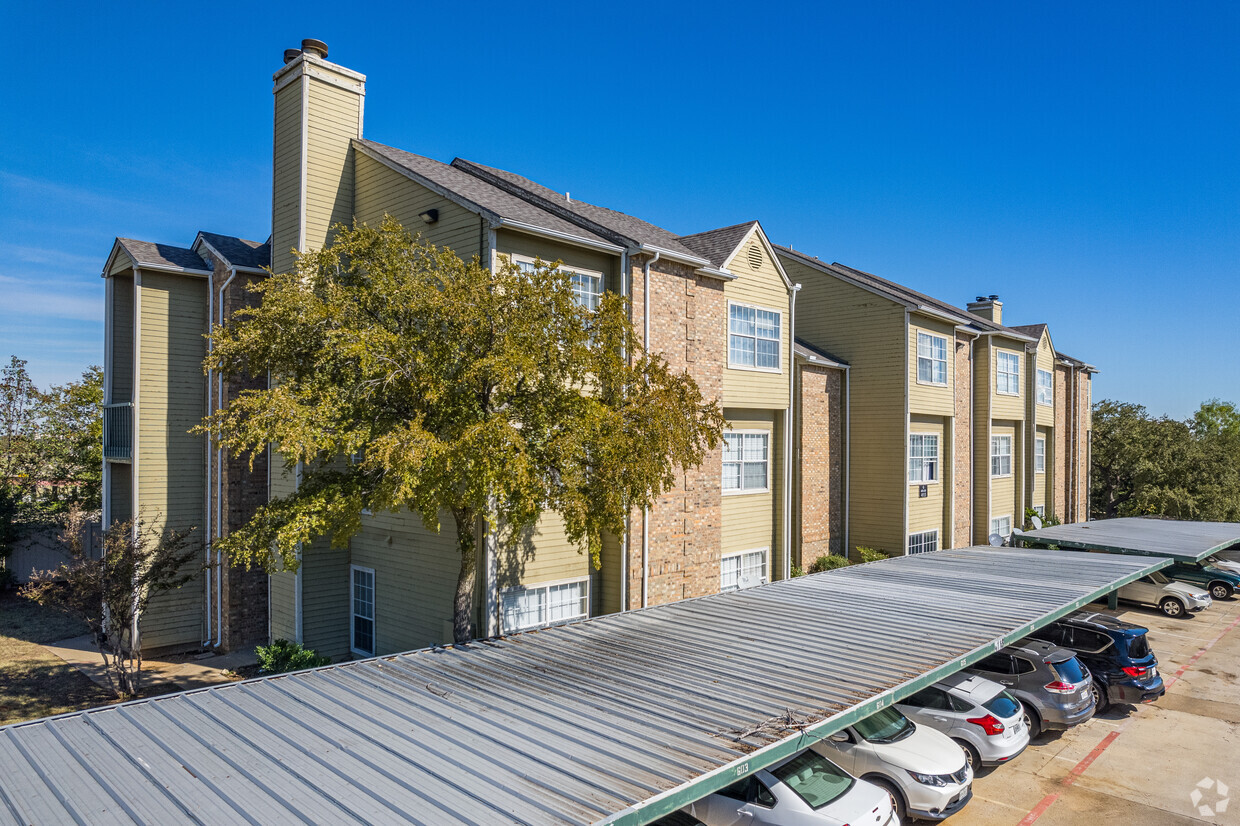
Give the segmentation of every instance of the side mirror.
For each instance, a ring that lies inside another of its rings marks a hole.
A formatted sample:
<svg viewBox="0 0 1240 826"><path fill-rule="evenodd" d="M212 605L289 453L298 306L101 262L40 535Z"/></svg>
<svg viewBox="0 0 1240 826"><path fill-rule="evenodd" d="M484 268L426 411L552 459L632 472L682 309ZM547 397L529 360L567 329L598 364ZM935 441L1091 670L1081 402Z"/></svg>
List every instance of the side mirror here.
<svg viewBox="0 0 1240 826"><path fill-rule="evenodd" d="M829 738L832 742L841 743L846 743L850 742L850 735L845 731L841 731L831 734Z"/></svg>

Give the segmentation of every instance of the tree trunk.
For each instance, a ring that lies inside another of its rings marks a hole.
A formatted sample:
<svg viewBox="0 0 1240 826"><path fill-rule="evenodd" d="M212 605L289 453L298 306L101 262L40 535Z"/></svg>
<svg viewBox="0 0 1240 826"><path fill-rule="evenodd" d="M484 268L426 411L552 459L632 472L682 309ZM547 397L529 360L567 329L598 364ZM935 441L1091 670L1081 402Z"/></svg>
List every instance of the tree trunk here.
<svg viewBox="0 0 1240 826"><path fill-rule="evenodd" d="M453 510L457 533L461 561L454 601L453 635L455 643L464 643L472 639L472 618L477 566L477 552L475 532L477 521L477 514L471 509Z"/></svg>

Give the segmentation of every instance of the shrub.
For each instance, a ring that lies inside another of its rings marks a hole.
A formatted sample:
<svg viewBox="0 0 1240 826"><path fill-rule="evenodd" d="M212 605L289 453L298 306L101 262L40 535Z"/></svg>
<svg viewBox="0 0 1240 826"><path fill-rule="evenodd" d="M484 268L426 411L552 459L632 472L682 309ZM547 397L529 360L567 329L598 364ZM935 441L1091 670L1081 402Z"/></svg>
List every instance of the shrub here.
<svg viewBox="0 0 1240 826"><path fill-rule="evenodd" d="M857 545L855 549L860 563L866 563L873 562L888 558L888 554L884 550Z"/></svg>
<svg viewBox="0 0 1240 826"><path fill-rule="evenodd" d="M809 565L808 573L817 573L847 566L851 564L846 557L841 555L829 554L825 554L820 556Z"/></svg>
<svg viewBox="0 0 1240 826"><path fill-rule="evenodd" d="M257 646L255 650L261 672L265 674L277 674L322 666L330 664L330 658L319 655L315 650L304 647L301 643L296 643L283 639L277 639L269 646Z"/></svg>

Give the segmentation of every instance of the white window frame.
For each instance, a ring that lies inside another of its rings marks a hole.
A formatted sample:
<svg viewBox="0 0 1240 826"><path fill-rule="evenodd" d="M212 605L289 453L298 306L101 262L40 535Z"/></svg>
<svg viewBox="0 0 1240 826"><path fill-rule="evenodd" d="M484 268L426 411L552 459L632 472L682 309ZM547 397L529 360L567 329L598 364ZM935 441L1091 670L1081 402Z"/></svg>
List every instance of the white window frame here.
<svg viewBox="0 0 1240 826"><path fill-rule="evenodd" d="M949 373L948 362L948 341L946 337L918 330L917 335L917 383L922 385L939 386L947 386ZM930 379L923 379L921 370L923 361L929 365ZM941 381L934 379L935 366L941 363L943 377ZM943 354L941 359L935 357L934 348L939 342L942 346ZM923 355L923 339L925 339L928 346L928 355Z"/></svg>
<svg viewBox="0 0 1240 826"><path fill-rule="evenodd" d="M991 478L1006 478L1012 476L1013 455L1012 448L1014 437L1009 434L992 434L990 455L991 465ZM1000 460L1000 473L995 473L995 463L996 459ZM1006 473L1002 469L1002 461L1005 457L1007 461ZM1006 452L996 450L1006 442Z"/></svg>
<svg viewBox="0 0 1240 826"><path fill-rule="evenodd" d="M762 575L760 584L767 584L770 580L770 558L769 547L763 547L722 554L720 561L720 592L727 592L741 590L740 581L746 570L745 557L756 555L761 555L761 567ZM738 559L740 563L736 573L737 586L725 588L725 562Z"/></svg>
<svg viewBox="0 0 1240 826"><path fill-rule="evenodd" d="M603 272L562 264L557 268L562 272L569 274L573 279L573 294L578 305L590 312L596 312L605 290ZM514 254L510 254L511 262L524 272L529 272L536 264L536 259L526 256ZM579 278L584 283L587 279L597 286L597 292L579 289ZM583 302L583 296L588 296L590 300ZM542 262L549 266L552 262Z"/></svg>
<svg viewBox="0 0 1240 826"><path fill-rule="evenodd" d="M1045 519L1045 505L1034 505L1033 508L1037 516L1041 519Z"/></svg>
<svg viewBox="0 0 1240 826"><path fill-rule="evenodd" d="M938 433L922 433L914 432L909 434L908 457L908 481L910 485L931 484L938 484L940 480L940 453L939 449L940 439ZM926 440L933 440L933 456L926 455L925 448ZM920 440L922 444L922 456L915 455L915 440ZM926 472L928 466L934 471L928 476Z"/></svg>
<svg viewBox="0 0 1240 826"><path fill-rule="evenodd" d="M992 517L990 521L990 534L998 533L1002 537L1006 539L1012 535L1012 515L1002 515L1004 516ZM1001 530L998 523L1004 521L1005 519L1007 523L1007 532L1005 533Z"/></svg>
<svg viewBox="0 0 1240 826"><path fill-rule="evenodd" d="M350 618L349 622L350 642L350 650L353 654L364 657L373 657L377 648L377 580L375 569L357 565L350 565L349 584L349 592ZM357 573L369 574L370 580L371 600L370 605L371 617L357 614L356 584L355 579ZM368 619L371 623L371 639L372 651L366 651L358 647L356 639L356 620L359 616L363 619Z"/></svg>
<svg viewBox="0 0 1240 826"><path fill-rule="evenodd" d="M1039 405L1053 407L1053 372L1037 368L1036 371L1036 403ZM1045 383L1042 382L1045 376Z"/></svg>
<svg viewBox="0 0 1240 826"><path fill-rule="evenodd" d="M938 551L939 530L933 530L910 534L908 536L906 551L908 555Z"/></svg>
<svg viewBox="0 0 1240 826"><path fill-rule="evenodd" d="M1046 438L1042 436L1036 436L1034 450L1034 468L1036 474L1045 474L1046 448Z"/></svg>
<svg viewBox="0 0 1240 826"><path fill-rule="evenodd" d="M727 348L728 368L733 369L778 374L782 373L782 361L783 357L782 338L784 331L783 315L781 311L759 305L728 300L727 316L725 320L727 335ZM755 310L755 331L753 336L732 332L732 311L736 307ZM779 325L776 339L758 337L756 326L756 312L765 312L774 314ZM754 340L754 364L748 364L733 360L732 337ZM759 341L774 341L776 345L776 367L757 366L757 343Z"/></svg>
<svg viewBox="0 0 1240 826"><path fill-rule="evenodd" d="M724 431L724 457L722 463L724 474L721 480L722 495L740 495L769 493L771 489L771 477L773 461L772 452L772 431L764 429L748 429ZM745 468L747 464L757 464L759 460L745 460L744 455L744 447L745 437L760 435L766 437L765 457L762 461L765 465L765 482L763 488L748 488L744 487L746 477ZM738 436L742 437L741 458L739 462L727 460L727 440L728 436ZM726 467L730 464L740 464L740 487L730 488L724 486L726 478Z"/></svg>
<svg viewBox="0 0 1240 826"><path fill-rule="evenodd" d="M997 394L1003 395L1020 396L1021 357L1019 353L1002 350L997 350L995 368L995 389ZM1015 371L1002 369L1005 361L1014 361ZM1009 389L1002 389L1001 384L1006 384ZM999 381L1001 376L1006 377L1004 382Z"/></svg>
<svg viewBox="0 0 1240 826"><path fill-rule="evenodd" d="M520 585L502 590L499 595L499 624L501 634L509 634L532 629L546 627L588 617L590 613L591 595L589 576ZM539 592L543 592L539 608L539 622L510 628L505 621L504 598L510 595L525 592ZM548 618L550 613L550 597L552 589L579 583L582 587L578 611L570 616L562 617L553 620Z"/></svg>

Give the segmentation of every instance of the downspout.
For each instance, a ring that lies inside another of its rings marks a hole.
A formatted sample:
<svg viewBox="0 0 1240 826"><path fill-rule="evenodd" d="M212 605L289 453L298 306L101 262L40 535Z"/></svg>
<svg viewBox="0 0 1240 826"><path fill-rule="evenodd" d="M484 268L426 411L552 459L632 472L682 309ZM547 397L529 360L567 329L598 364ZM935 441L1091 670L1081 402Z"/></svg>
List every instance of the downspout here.
<svg viewBox="0 0 1240 826"><path fill-rule="evenodd" d="M211 455L212 437L208 430L206 442L206 500L205 507L206 537L205 547L207 564L205 568L206 602L206 637L203 644L206 648L212 644L212 572L210 564L212 543L211 519L213 496L212 497L213 463ZM208 333L214 327L214 306L215 298L213 277L215 268L213 264L208 275ZM207 380L207 414L211 415L211 392L213 385L213 370L209 365ZM213 350L213 340L208 336L208 354Z"/></svg>
<svg viewBox="0 0 1240 826"><path fill-rule="evenodd" d="M795 345L795 311L796 297L801 287L799 283L792 286L790 293L789 345L787 354L789 366L789 404L784 424L785 436L784 465L784 479L785 483L784 494L783 566L782 579L791 579L792 519L792 420L794 413L796 364L793 349Z"/></svg>
<svg viewBox="0 0 1240 826"><path fill-rule="evenodd" d="M629 549L629 536L631 529L631 512L626 506L624 531L621 540L620 612L628 611ZM629 287L629 254L627 250L621 252L620 283L620 294L628 300L628 312L630 325L632 320L631 291ZM622 343L620 354L622 362L627 363L627 350Z"/></svg>
<svg viewBox="0 0 1240 826"><path fill-rule="evenodd" d="M643 339L643 346L648 353L650 350L650 266L661 258L661 251L655 251L653 257L647 259L644 264L643 311L644 332ZM644 506L643 511L642 569L641 605L644 609L648 604L649 556L649 506Z"/></svg>
<svg viewBox="0 0 1240 826"><path fill-rule="evenodd" d="M849 526L851 475L850 470L851 448L851 411L850 366L846 365L844 369L845 416L844 435L844 470L843 535L843 554L847 560L849 556Z"/></svg>
<svg viewBox="0 0 1240 826"><path fill-rule="evenodd" d="M216 550L216 638L213 647L218 647L222 641L222 553ZM222 446L217 446L216 459L218 470L216 477L215 516L216 536L222 535L222 479L223 475ZM218 318L221 325L224 321L224 295L238 272L235 267L230 267L229 277L220 288ZM223 378L222 373L217 379L217 402L223 410Z"/></svg>

